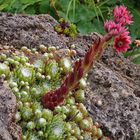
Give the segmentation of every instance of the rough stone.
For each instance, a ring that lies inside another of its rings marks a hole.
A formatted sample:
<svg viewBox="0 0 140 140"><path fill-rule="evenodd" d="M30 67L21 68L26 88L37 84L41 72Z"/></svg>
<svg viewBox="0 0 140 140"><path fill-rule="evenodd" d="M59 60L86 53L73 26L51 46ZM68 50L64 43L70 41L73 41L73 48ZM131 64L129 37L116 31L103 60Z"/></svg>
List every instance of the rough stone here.
<svg viewBox="0 0 140 140"><path fill-rule="evenodd" d="M16 99L14 95L11 91L12 90L8 89L1 81L0 86L0 140L20 140L21 138L21 128L15 124L15 119L14 121L16 109Z"/></svg>
<svg viewBox="0 0 140 140"><path fill-rule="evenodd" d="M88 109L94 120L100 123L101 124L103 129L106 133L112 140L127 140L140 139L140 98L136 96L135 97L134 91L136 87L138 87L135 82L124 75L122 75L118 72L110 69L111 68L101 63L97 63L91 71L89 75L89 79L90 85L88 89L87 90L87 103ZM98 104L99 99L100 100L102 101L102 105L100 107Z"/></svg>

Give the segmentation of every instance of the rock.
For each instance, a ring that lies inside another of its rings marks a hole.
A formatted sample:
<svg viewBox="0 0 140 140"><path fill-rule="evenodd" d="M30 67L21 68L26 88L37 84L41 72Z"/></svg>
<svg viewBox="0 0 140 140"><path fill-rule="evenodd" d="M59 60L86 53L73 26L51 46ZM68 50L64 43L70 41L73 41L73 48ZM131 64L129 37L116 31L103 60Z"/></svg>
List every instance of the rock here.
<svg viewBox="0 0 140 140"><path fill-rule="evenodd" d="M11 91L11 90L6 87L6 85L5 87L1 81L0 86L0 140L20 140L21 138L21 128L15 124L14 117L15 119L16 105L16 99L14 95Z"/></svg>
<svg viewBox="0 0 140 140"><path fill-rule="evenodd" d="M104 131L106 135L107 135L113 140L123 140L140 139L140 118L140 98L134 95L134 89L139 86L131 79L131 82L127 76L126 75L122 75L106 66L101 63L97 63L94 67L89 75L89 79L90 85L87 90L87 103L88 109L93 119L101 124ZM98 100L102 100L102 104L100 107L98 104Z"/></svg>
<svg viewBox="0 0 140 140"><path fill-rule="evenodd" d="M101 125L105 135L109 136L111 140L125 140L140 139L140 84L140 68L132 63L121 55L117 54L113 49L109 48L104 53L102 57L93 67L89 74L88 82L90 83L87 89L86 94L87 99L86 103L85 103L93 119ZM1 46L6 45L14 45L14 47L19 48L24 45L30 48L39 46L40 44L58 46L61 48L69 47L70 45L75 44L77 52L77 57L83 57L86 50L91 46L93 41L99 35L93 34L86 36L82 36L78 35L78 37L74 39L58 34L54 31L54 27L57 23L53 18L48 15L27 16L25 15L13 15L1 13L0 18L0 38ZM6 136L11 137L9 132L9 136L5 130Z"/></svg>
<svg viewBox="0 0 140 140"><path fill-rule="evenodd" d="M34 47L34 46L38 47L41 44L46 45L50 44L54 46L58 46L62 47L67 45L66 44L67 38L63 36L56 34L58 33L54 31L54 27L52 27L58 23L52 18L48 15L31 16L21 15L16 15L0 13L0 40L1 44L13 45L18 47L23 46Z"/></svg>

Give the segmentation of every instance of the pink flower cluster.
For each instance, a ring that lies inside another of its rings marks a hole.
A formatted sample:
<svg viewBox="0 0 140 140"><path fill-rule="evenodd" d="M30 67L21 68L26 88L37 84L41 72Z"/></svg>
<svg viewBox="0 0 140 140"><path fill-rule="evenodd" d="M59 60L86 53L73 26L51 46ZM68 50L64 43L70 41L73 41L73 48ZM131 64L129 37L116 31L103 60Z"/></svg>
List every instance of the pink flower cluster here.
<svg viewBox="0 0 140 140"><path fill-rule="evenodd" d="M118 6L113 10L114 20L110 20L105 22L104 25L105 30L109 35L109 36L113 37L113 36L115 37L114 44L114 48L115 48L117 52L123 52L127 51L128 47L129 49L129 44L131 44L130 35L129 37L129 32L128 32L126 27L124 26L132 24L133 20L132 22L132 17L129 11L128 12L125 6Z"/></svg>
<svg viewBox="0 0 140 140"><path fill-rule="evenodd" d="M130 25L132 22L132 17L129 11L126 10L128 9L124 6L122 6L118 7L118 6L114 9L113 13L115 22L118 23L122 24L122 26L126 25L126 24Z"/></svg>

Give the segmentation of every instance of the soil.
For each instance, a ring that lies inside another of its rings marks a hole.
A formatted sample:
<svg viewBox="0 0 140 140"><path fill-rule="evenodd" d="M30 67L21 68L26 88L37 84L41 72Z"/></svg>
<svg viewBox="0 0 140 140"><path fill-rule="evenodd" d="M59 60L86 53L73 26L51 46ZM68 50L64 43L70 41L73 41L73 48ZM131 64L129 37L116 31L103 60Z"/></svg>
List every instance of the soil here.
<svg viewBox="0 0 140 140"><path fill-rule="evenodd" d="M111 140L140 140L140 67L135 65L128 60L124 58L122 54L117 54L111 47L105 51L101 59L94 65L89 74L88 82L88 86L86 92L87 99L85 103L94 121L99 123L103 130L105 135L109 136ZM53 18L48 15L29 16L25 15L15 15L0 13L0 45L4 47L5 46L14 46L14 48L19 48L22 46L26 46L30 48L38 47L41 43L47 46L56 46L60 48L66 48L73 44L76 45L77 57L83 57L86 51L92 44L94 40L99 38L99 35L95 34L91 34L87 36L83 36L79 35L74 39L61 35L54 31L54 27L57 23ZM8 130L10 136L9 128L5 130L3 129L6 134ZM0 116L3 115L0 111ZM8 138L4 140L9 140ZM11 92L8 94L12 94ZM0 103L2 103L1 99Z"/></svg>

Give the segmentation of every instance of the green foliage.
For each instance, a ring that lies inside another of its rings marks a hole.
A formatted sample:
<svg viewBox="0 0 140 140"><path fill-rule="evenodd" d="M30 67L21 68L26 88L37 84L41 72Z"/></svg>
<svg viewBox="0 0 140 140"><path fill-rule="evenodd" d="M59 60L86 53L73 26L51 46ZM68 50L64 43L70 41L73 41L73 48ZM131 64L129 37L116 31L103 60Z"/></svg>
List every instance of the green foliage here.
<svg viewBox="0 0 140 140"><path fill-rule="evenodd" d="M54 30L58 32L57 33L61 34L65 34L67 36L72 37L76 37L77 33L77 29L75 24L66 22L62 17L59 21L61 23L58 25L56 25L54 29L56 29Z"/></svg>
<svg viewBox="0 0 140 140"><path fill-rule="evenodd" d="M17 13L22 13L33 14L48 13L46 12L50 11L49 6L49 0L1 0L0 3L0 11L6 12Z"/></svg>
<svg viewBox="0 0 140 140"><path fill-rule="evenodd" d="M129 52L128 50L124 55L125 57L129 57L132 61L132 62L136 64L140 64L140 47L135 47L135 46L133 43L131 47L132 48Z"/></svg>
<svg viewBox="0 0 140 140"><path fill-rule="evenodd" d="M64 18L68 21L72 22L76 24L79 32L83 34L86 34L92 32L98 32L103 33L103 22L105 18L104 16L108 13L108 6L105 6L109 0L103 0L102 2L96 3L93 1L89 0L84 2L80 2L79 0L66 0L68 1L62 0L58 0L55 5L57 10L58 10L58 14L59 16Z"/></svg>

